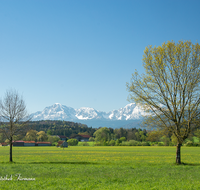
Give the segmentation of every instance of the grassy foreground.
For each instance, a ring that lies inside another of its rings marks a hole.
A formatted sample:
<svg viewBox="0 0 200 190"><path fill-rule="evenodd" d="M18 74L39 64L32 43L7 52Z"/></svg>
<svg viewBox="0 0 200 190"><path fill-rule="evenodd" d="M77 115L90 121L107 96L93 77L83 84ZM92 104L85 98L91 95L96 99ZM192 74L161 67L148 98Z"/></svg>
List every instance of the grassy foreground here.
<svg viewBox="0 0 200 190"><path fill-rule="evenodd" d="M186 165L175 166L175 147L101 147L91 147L77 146L63 149L54 147L13 147L13 157L14 163L9 163L9 147L0 147L0 178L5 178L6 174L8 179L12 174L12 180L8 181L0 180L0 189L31 189L29 190L38 189L89 189L87 190L94 189L139 189L167 189L171 190L176 189L200 189L200 147L182 147L182 160ZM17 180L17 174L21 174L20 178L35 178L35 181L29 181Z"/></svg>

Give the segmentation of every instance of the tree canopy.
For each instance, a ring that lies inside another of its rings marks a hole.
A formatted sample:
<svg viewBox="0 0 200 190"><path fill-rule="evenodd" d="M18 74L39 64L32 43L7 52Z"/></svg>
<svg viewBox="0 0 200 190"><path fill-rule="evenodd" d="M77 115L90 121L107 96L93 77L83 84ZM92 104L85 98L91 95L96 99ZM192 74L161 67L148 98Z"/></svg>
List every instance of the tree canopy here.
<svg viewBox="0 0 200 190"><path fill-rule="evenodd" d="M160 122L159 127L165 128L173 134L174 134L177 139L177 148L176 161L179 165L181 163L180 152L180 148L183 142L189 135L193 131L199 127L199 119L200 111L199 112L200 99L199 92L200 88L200 45L197 43L193 44L189 41L180 41L177 43L168 41L167 43L163 43L162 46L155 47L149 46L145 48L143 59L143 65L145 69L145 74L139 75L137 71L132 75L131 83L127 83L128 90L130 93L129 100L133 101L142 105L146 110L150 111L152 115Z"/></svg>
<svg viewBox="0 0 200 190"><path fill-rule="evenodd" d="M7 92L6 90L5 96L4 98L0 100L0 118L1 122L0 133L3 133L9 141L10 147L10 162L12 162L12 153L13 137L22 133L26 130L27 126L27 122L30 121L31 117L27 114L26 107L25 103L22 97L14 90L8 90Z"/></svg>

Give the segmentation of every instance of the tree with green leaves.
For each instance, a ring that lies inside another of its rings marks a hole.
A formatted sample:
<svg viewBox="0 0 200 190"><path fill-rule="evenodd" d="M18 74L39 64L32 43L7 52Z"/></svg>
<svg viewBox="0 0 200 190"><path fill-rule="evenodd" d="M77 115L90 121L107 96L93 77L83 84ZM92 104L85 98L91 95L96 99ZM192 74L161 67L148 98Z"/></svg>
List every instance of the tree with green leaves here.
<svg viewBox="0 0 200 190"><path fill-rule="evenodd" d="M38 131L32 129L30 130L26 133L25 140L30 141L36 141L37 137L37 135Z"/></svg>
<svg viewBox="0 0 200 190"><path fill-rule="evenodd" d="M97 141L104 142L112 140L111 139L111 132L110 131L107 127L103 127L101 128L96 131L95 131L93 135L95 136L95 140Z"/></svg>
<svg viewBox="0 0 200 190"><path fill-rule="evenodd" d="M4 98L0 100L0 118L1 122L0 133L1 133L6 136L6 137L9 141L10 149L10 157L9 161L11 162L13 161L12 156L12 152L13 140L14 135L18 135L24 133L24 132L27 128L27 123L30 121L31 117L27 114L26 107L25 103L22 97L14 90L7 90Z"/></svg>
<svg viewBox="0 0 200 190"><path fill-rule="evenodd" d="M143 65L145 69L145 74L139 75L137 71L132 75L131 83L127 83L127 87L130 94L130 100L140 104L146 110L150 111L153 116L159 121L162 125L159 124L158 127L165 128L176 137L177 141L176 160L176 164L181 164L181 146L184 140L194 131L199 127L199 119L200 111L199 113L200 97L199 95L200 91L200 45L197 43L193 44L189 41L180 41L177 43L168 41L161 46L155 47L149 46L145 48L143 59Z"/></svg>
<svg viewBox="0 0 200 190"><path fill-rule="evenodd" d="M37 140L40 141L46 141L48 138L47 134L43 131L41 131L37 133Z"/></svg>

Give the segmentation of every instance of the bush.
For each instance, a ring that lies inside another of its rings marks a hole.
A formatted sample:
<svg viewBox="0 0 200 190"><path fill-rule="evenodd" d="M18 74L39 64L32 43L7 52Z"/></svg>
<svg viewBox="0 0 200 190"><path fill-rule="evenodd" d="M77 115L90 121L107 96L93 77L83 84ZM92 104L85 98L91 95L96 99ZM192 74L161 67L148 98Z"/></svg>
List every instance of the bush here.
<svg viewBox="0 0 200 190"><path fill-rule="evenodd" d="M89 143L85 142L82 142L82 146L90 146Z"/></svg>
<svg viewBox="0 0 200 190"><path fill-rule="evenodd" d="M90 142L94 142L95 141L94 137L90 137L89 140Z"/></svg>
<svg viewBox="0 0 200 190"><path fill-rule="evenodd" d="M108 145L111 146L115 146L115 140L110 140L112 141L109 141Z"/></svg>
<svg viewBox="0 0 200 190"><path fill-rule="evenodd" d="M108 146L109 144L109 142L107 141L103 141L103 146Z"/></svg>
<svg viewBox="0 0 200 190"><path fill-rule="evenodd" d="M144 146L150 146L150 143L148 142L142 142L141 145Z"/></svg>
<svg viewBox="0 0 200 190"><path fill-rule="evenodd" d="M122 137L119 139L122 143L122 141L126 141L126 137Z"/></svg>
<svg viewBox="0 0 200 190"><path fill-rule="evenodd" d="M101 146L101 143L99 142L97 142L93 145L96 146Z"/></svg>
<svg viewBox="0 0 200 190"><path fill-rule="evenodd" d="M129 146L137 146L138 142L134 140L129 140L128 144L129 142Z"/></svg>
<svg viewBox="0 0 200 190"><path fill-rule="evenodd" d="M162 142L158 142L158 146L164 146L164 143Z"/></svg>
<svg viewBox="0 0 200 190"><path fill-rule="evenodd" d="M121 145L124 146L129 146L129 142L123 141L122 141Z"/></svg>
<svg viewBox="0 0 200 190"><path fill-rule="evenodd" d="M186 141L188 142L184 145L188 147L193 147L191 146L196 147L194 146L199 147L200 145L200 143L190 141Z"/></svg>
<svg viewBox="0 0 200 190"><path fill-rule="evenodd" d="M185 145L185 146L189 147L193 146L193 142L191 141L187 141Z"/></svg>
<svg viewBox="0 0 200 190"><path fill-rule="evenodd" d="M173 146L175 145L171 142L169 142L169 146Z"/></svg>
<svg viewBox="0 0 200 190"><path fill-rule="evenodd" d="M59 143L56 142L52 143L52 146L57 146L57 144Z"/></svg>
<svg viewBox="0 0 200 190"><path fill-rule="evenodd" d="M118 139L117 139L115 144L116 146L120 146L121 145L121 141Z"/></svg>
<svg viewBox="0 0 200 190"><path fill-rule="evenodd" d="M78 140L76 139L72 139L74 138L70 139L67 141L69 146L74 146L78 145Z"/></svg>

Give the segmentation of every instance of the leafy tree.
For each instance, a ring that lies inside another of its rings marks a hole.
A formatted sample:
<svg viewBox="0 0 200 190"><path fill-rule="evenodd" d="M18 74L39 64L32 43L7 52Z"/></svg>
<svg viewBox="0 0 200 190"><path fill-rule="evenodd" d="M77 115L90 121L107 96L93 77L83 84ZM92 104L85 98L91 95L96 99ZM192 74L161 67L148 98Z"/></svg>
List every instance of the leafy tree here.
<svg viewBox="0 0 200 190"><path fill-rule="evenodd" d="M78 140L76 139L72 139L74 138L70 139L67 141L70 146L74 146L78 145Z"/></svg>
<svg viewBox="0 0 200 190"><path fill-rule="evenodd" d="M43 131L41 131L37 133L37 140L40 141L46 141L48 138L45 132Z"/></svg>
<svg viewBox="0 0 200 190"><path fill-rule="evenodd" d="M28 128L26 124L31 119L29 115L27 114L26 107L25 103L22 97L20 97L18 93L14 90L8 90L10 91L6 91L5 96L4 98L0 100L0 116L1 122L0 133L4 134L9 141L10 149L10 157L9 161L12 162L13 162L12 156L13 136L16 135L24 133L24 131Z"/></svg>
<svg viewBox="0 0 200 190"><path fill-rule="evenodd" d="M51 144L56 143L60 140L60 138L55 136L48 136L48 142L51 142Z"/></svg>
<svg viewBox="0 0 200 190"><path fill-rule="evenodd" d="M200 138L200 129L197 129L194 133L196 137Z"/></svg>
<svg viewBox="0 0 200 190"><path fill-rule="evenodd" d="M126 137L122 137L119 139L122 143L122 141L126 141Z"/></svg>
<svg viewBox="0 0 200 190"><path fill-rule="evenodd" d="M112 146L116 145L115 144L115 140L111 140L110 142L109 140L109 145Z"/></svg>
<svg viewBox="0 0 200 190"><path fill-rule="evenodd" d="M162 136L163 135L161 131L157 131L153 130L155 131L150 131L147 135L146 141L154 142L158 142Z"/></svg>
<svg viewBox="0 0 200 190"><path fill-rule="evenodd" d="M127 132L126 129L120 128L119 129L115 129L114 132L116 136L117 139L118 137L118 139L122 137L126 137L127 136Z"/></svg>
<svg viewBox="0 0 200 190"><path fill-rule="evenodd" d="M134 131L130 131L130 129L127 133L127 140L136 140L135 132Z"/></svg>
<svg viewBox="0 0 200 190"><path fill-rule="evenodd" d="M29 130L26 134L25 139L29 141L36 141L37 137L37 135L38 131L34 130L30 129L32 130Z"/></svg>
<svg viewBox="0 0 200 190"><path fill-rule="evenodd" d="M143 58L144 66L146 74L139 75L137 71L132 75L131 83L127 83L127 87L130 93L130 99L144 107L157 117L162 124L158 126L164 128L176 136L177 141L176 160L176 164L181 164L181 155L180 151L183 141L188 137L190 133L197 129L199 126L198 122L200 113L199 110L200 99L199 95L200 81L200 45L197 43L193 45L190 41L180 41L177 43L173 42L162 43L162 46L154 47L150 46L146 47Z"/></svg>
<svg viewBox="0 0 200 190"><path fill-rule="evenodd" d="M52 135L52 132L49 128L47 131L47 135Z"/></svg>
<svg viewBox="0 0 200 190"><path fill-rule="evenodd" d="M99 129L95 132L94 133L93 135L95 136L95 140L98 141L104 142L105 141L109 141L111 138L111 134L110 130L106 127L103 127Z"/></svg>
<svg viewBox="0 0 200 190"><path fill-rule="evenodd" d="M90 137L89 140L89 141L94 142L95 141L94 137Z"/></svg>

